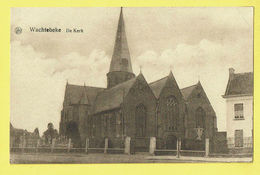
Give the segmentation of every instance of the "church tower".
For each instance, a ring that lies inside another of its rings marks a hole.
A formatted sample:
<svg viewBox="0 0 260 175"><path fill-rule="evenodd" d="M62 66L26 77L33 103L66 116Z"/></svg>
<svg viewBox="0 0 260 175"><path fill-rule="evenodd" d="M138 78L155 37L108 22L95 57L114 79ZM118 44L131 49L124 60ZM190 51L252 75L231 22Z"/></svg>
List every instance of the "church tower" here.
<svg viewBox="0 0 260 175"><path fill-rule="evenodd" d="M124 23L122 6L121 8L120 15L118 25L115 41L113 53L109 71L107 74L107 88L110 88L116 85L126 81L135 77L135 75L132 70L131 60L128 46L127 41Z"/></svg>

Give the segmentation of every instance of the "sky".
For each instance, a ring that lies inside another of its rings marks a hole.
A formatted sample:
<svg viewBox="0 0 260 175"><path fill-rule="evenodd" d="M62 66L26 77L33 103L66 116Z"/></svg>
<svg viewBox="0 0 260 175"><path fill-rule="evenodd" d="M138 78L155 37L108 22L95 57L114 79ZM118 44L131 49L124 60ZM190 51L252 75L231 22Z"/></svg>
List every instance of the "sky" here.
<svg viewBox="0 0 260 175"><path fill-rule="evenodd" d="M59 129L59 124L66 83L81 85L85 84L89 86L106 87L106 76L112 55L120 8L104 8L98 7L81 8L11 8L11 113L10 120L14 127L26 129L31 132L38 126L40 133L45 131L49 122L53 123L55 128ZM151 82L166 76L172 71L180 88L190 86L200 81L217 115L217 126L220 131L226 131L226 110L225 101L222 97L225 91L228 79L228 69L232 67L238 72L253 72L253 7L195 7L191 8L187 7L133 8L128 7L123 9L127 37L134 73L138 76L141 66L143 74L147 81ZM62 28L62 33L35 33L29 31L30 27ZM83 29L84 33L67 33L63 31L67 28ZM22 34L16 34L14 29L18 26L22 28Z"/></svg>

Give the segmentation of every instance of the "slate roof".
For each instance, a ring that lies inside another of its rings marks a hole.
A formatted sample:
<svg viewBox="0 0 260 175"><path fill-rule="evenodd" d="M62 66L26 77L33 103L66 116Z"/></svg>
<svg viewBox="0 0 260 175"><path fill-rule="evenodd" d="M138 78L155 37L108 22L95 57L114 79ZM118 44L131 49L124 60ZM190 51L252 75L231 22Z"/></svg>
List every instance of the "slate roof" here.
<svg viewBox="0 0 260 175"><path fill-rule="evenodd" d="M241 95L253 95L253 74L252 72L249 72L245 73L241 73L233 74L232 78L230 77L228 82L224 97L226 96Z"/></svg>
<svg viewBox="0 0 260 175"><path fill-rule="evenodd" d="M10 131L11 135L14 134L12 135L18 134L22 135L23 134L25 130L21 129L14 128L10 122Z"/></svg>
<svg viewBox="0 0 260 175"><path fill-rule="evenodd" d="M65 96L65 100L69 100L70 104L93 104L98 93L104 90L104 88L94 87L87 86L83 86L77 85L67 84L66 89Z"/></svg>
<svg viewBox="0 0 260 175"><path fill-rule="evenodd" d="M118 71L131 72L132 74L132 68L130 56L125 29L125 26L123 16L123 12L122 8L121 8L117 31L115 40L114 49L110 66L109 72Z"/></svg>
<svg viewBox="0 0 260 175"><path fill-rule="evenodd" d="M187 100L190 95L197 86L197 84L187 87L186 87L182 89L181 88L181 92L183 96L184 100Z"/></svg>
<svg viewBox="0 0 260 175"><path fill-rule="evenodd" d="M156 98L158 99L162 90L166 83L168 79L168 78L172 78L173 80L176 84L178 88L179 88L177 83L171 71L170 74L167 76L156 81L150 83L149 85L153 92ZM190 87L185 88L181 90L180 90L183 96L184 96L184 100L186 100L188 96L189 96L193 89L193 86L195 86L196 88L196 85L194 85Z"/></svg>
<svg viewBox="0 0 260 175"><path fill-rule="evenodd" d="M149 83L149 85L153 92L156 98L159 98L160 94L162 90L165 85L166 82L168 78L168 76L167 76L163 78L153 82Z"/></svg>
<svg viewBox="0 0 260 175"><path fill-rule="evenodd" d="M123 101L124 98L128 93L130 89L133 85L137 78L137 77L134 78L127 81L117 85L109 89L104 90L97 95L94 106L93 107L93 113L97 113L108 110L114 109L120 106Z"/></svg>
<svg viewBox="0 0 260 175"><path fill-rule="evenodd" d="M25 129L14 128L10 122L10 136L21 136L25 134L28 135L33 135L33 132L29 132Z"/></svg>

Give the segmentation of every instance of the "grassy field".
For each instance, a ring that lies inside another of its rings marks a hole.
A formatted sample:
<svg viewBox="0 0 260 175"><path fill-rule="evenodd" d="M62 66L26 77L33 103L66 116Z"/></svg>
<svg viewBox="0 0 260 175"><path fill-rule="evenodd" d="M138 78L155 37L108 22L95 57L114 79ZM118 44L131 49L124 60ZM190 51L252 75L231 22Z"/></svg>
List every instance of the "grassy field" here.
<svg viewBox="0 0 260 175"><path fill-rule="evenodd" d="M184 157L176 158L176 156L152 156L146 153L141 153L133 155L117 154L97 154L63 153L24 153L25 154L19 153L10 153L10 163L13 164L71 164L95 163L178 163L201 162L251 162L252 158L248 157L234 158L223 158L207 157L209 158L201 157Z"/></svg>

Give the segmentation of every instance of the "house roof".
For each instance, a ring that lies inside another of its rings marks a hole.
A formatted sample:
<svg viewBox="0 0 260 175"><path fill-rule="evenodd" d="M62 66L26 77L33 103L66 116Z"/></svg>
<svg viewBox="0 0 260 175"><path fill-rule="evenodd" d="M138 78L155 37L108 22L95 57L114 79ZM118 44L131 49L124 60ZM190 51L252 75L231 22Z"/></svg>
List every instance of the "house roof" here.
<svg viewBox="0 0 260 175"><path fill-rule="evenodd" d="M253 74L252 72L249 72L245 73L239 73L235 74L235 73L230 76L227 86L226 91L224 96L242 95L253 95Z"/></svg>
<svg viewBox="0 0 260 175"><path fill-rule="evenodd" d="M133 85L137 78L137 77L134 78L127 81L117 85L109 89L104 90L97 95L94 106L93 107L93 113L97 113L108 110L114 109L120 106L123 101L124 98L128 93L130 89Z"/></svg>
<svg viewBox="0 0 260 175"><path fill-rule="evenodd" d="M25 134L28 135L33 135L33 132L28 132L28 131L24 129L14 128L12 124L10 122L10 135L13 136L21 136Z"/></svg>
<svg viewBox="0 0 260 175"><path fill-rule="evenodd" d="M156 98L159 98L160 94L162 90L165 85L166 81L167 83L168 76L165 77L160 79L156 81L149 83L149 85L153 92Z"/></svg>
<svg viewBox="0 0 260 175"><path fill-rule="evenodd" d="M68 100L70 104L93 104L96 97L98 93L104 90L104 88L94 87L87 86L83 86L77 85L67 84L65 94L65 100Z"/></svg>
<svg viewBox="0 0 260 175"><path fill-rule="evenodd" d="M187 100L190 95L197 86L197 84L187 87L186 87L182 89L181 88L181 92L183 96L184 100Z"/></svg>

